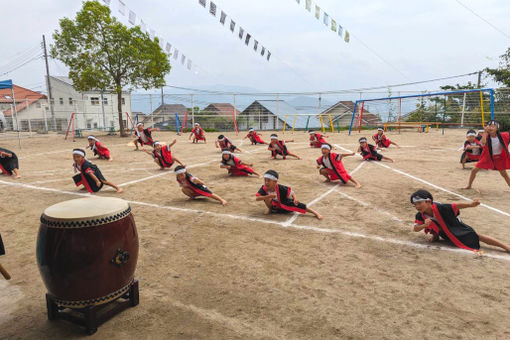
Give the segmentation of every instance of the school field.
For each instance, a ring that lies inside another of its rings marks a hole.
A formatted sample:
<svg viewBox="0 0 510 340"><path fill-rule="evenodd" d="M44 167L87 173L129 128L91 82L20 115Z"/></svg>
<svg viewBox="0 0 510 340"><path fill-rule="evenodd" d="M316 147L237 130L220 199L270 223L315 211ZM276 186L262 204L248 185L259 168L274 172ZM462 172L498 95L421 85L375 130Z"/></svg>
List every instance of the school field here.
<svg viewBox="0 0 510 340"><path fill-rule="evenodd" d="M345 166L364 186L360 189L323 182L314 164L321 151L308 147L308 133L286 133L284 139L296 139L287 146L304 160L271 160L266 146L251 146L242 134L226 134L246 152L239 156L261 174L271 168L280 172L280 183L291 186L301 201L310 204L325 216L321 222L310 215L264 215L264 203L255 201L255 194L263 182L257 178L231 178L219 167L220 151L213 146L217 133L208 133L208 144L192 145L187 135L178 137L172 153L185 162L192 174L204 180L209 187L228 201L226 208L211 200L188 201L180 191L172 171L159 171L147 154L134 151L127 138L99 137L113 153L114 162L96 161L106 178L122 186L126 191L119 196L131 202L141 243L136 276L140 282L140 305L128 310L101 326L92 339L416 339L501 339L510 338L510 254L482 245L485 256L477 256L442 243L430 245L423 234L411 231L416 211L409 202L410 194L420 188L430 190L438 202L464 201L479 197L484 206L461 211L463 220L480 232L510 243L510 190L498 173L480 172L472 190L461 189L467 182L469 171L461 169L459 148L464 141L465 130L432 131L426 135L412 131L387 133L388 137L402 145L401 149L392 148L382 153L396 159L395 163L364 163L358 156L344 159ZM86 337L80 329L64 322L47 322L45 291L36 263L35 250L40 215L49 205L82 196L72 181L72 148L86 146L86 139L65 142L61 134L23 140L23 150L19 150L16 139L0 139L0 145L18 153L23 178L17 181L0 175L0 229L7 251L0 262L14 277L11 281L0 280L0 339L49 339ZM355 150L360 134L329 133L329 141L345 149ZM155 132L156 139L169 142L176 137L174 132ZM110 187L97 195L118 197ZM364 131L362 135L369 137L374 131ZM263 139L269 139L269 132L262 132Z"/></svg>

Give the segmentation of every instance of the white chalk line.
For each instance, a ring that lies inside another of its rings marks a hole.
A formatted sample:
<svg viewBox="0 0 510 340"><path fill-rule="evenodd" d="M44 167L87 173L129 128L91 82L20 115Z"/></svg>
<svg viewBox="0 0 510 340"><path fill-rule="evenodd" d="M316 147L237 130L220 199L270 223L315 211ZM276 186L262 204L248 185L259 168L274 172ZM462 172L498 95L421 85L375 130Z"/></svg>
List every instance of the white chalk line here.
<svg viewBox="0 0 510 340"><path fill-rule="evenodd" d="M313 205L321 200L327 196L332 192L338 188L342 183L340 182L334 186L327 191L316 198L306 205L308 206L308 207ZM295 213L284 223L288 224L292 224L299 216L299 213ZM352 175L362 168L363 167L365 163L360 163L350 174Z"/></svg>
<svg viewBox="0 0 510 340"><path fill-rule="evenodd" d="M67 152L70 153L72 152L72 148L67 148L69 149L65 149L52 151L47 152L39 153L38 152L30 155L19 157L20 161L22 159L26 159L33 156L37 156L54 154L63 153ZM109 145L106 147L113 147L122 146L126 146L126 144L112 144L114 145ZM84 150L87 147L83 147Z"/></svg>
<svg viewBox="0 0 510 340"><path fill-rule="evenodd" d="M164 209L175 211L195 213L209 215L219 217L226 217L237 220L243 220L253 222L258 222L267 224L278 225L283 228L290 229L305 230L328 234L338 234L357 238L361 238L381 242L423 249L447 251L464 254L473 254L473 252L457 248L443 247L444 246L424 244L372 235L367 235L360 233L336 229L330 229L311 226L292 224L259 218L255 218L241 215L236 215L212 212L186 208L182 208L138 201L125 200L132 204L149 207ZM85 193L72 192L20 183L11 183L0 180L0 184L4 184L10 186L16 186L35 190L59 193L85 197L93 197L91 194ZM510 256L506 255L490 254L486 253L482 256L506 261L510 261Z"/></svg>
<svg viewBox="0 0 510 340"><path fill-rule="evenodd" d="M371 204L351 196L335 188L337 193L338 193L344 197L351 200L356 202L365 207L370 207L381 214L385 215L389 217L393 220L403 224L405 224L405 222L398 217L390 213Z"/></svg>
<svg viewBox="0 0 510 340"><path fill-rule="evenodd" d="M434 188L455 196L464 200L469 201L474 201L467 197L447 189L429 182L400 170L391 167L387 165L380 162L371 162L377 165L391 170L395 172L430 186ZM488 209L496 212L505 216L510 217L510 213L501 210L488 205L483 203L479 205ZM335 144L335 146L347 151L353 152L340 146Z"/></svg>

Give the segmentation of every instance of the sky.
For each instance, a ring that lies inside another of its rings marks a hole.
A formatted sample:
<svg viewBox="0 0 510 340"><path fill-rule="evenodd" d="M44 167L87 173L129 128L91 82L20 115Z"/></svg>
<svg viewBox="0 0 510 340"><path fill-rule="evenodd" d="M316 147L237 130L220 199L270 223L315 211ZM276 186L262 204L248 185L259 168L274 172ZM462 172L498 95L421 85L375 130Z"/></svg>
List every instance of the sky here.
<svg viewBox="0 0 510 340"><path fill-rule="evenodd" d="M510 47L510 40L460 5L456 0L360 0L356 1L326 0L313 1L351 33L351 42L346 43L304 8L304 0L299 4L294 0L216 0L217 7L227 13L227 21L232 18L273 54L269 62L244 44L237 36L233 34L195 0L124 0L126 6L137 14L137 24L140 18L163 39L175 46L197 65L198 75L172 60L172 69L166 80L168 85L204 89L222 88L251 89L268 92L304 92L336 90L397 84L469 73L498 65L498 57ZM23 56L30 55L38 56L42 35L46 35L48 44L52 43L51 35L58 27L59 19L63 17L73 18L82 5L80 0L20 0L16 1L2 1L0 20L2 47L0 51L0 79L13 79L14 83L39 91L45 91L44 77L45 68L43 59L37 59L7 74ZM510 36L510 2L505 0L460 0L467 6ZM476 75L464 78L400 88L415 91L436 89L443 84L476 82ZM56 61L50 60L49 66L51 75L67 75L67 67ZM127 19L118 12L118 0L111 0L112 14L128 25ZM489 85L497 85L488 80Z"/></svg>

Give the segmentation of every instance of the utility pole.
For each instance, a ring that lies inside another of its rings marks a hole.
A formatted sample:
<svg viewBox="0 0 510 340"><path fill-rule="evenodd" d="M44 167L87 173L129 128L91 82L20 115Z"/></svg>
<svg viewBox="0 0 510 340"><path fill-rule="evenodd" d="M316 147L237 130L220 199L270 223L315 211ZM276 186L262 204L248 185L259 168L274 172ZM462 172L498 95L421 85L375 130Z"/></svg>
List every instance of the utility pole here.
<svg viewBox="0 0 510 340"><path fill-rule="evenodd" d="M481 80L482 72L484 71L479 71L478 73L478 77L477 88L480 88L481 84Z"/></svg>
<svg viewBox="0 0 510 340"><path fill-rule="evenodd" d="M43 45L45 64L46 68L47 88L49 104L54 128L56 129L56 121L54 109L52 93L51 88L50 76L49 71L48 57L45 38L45 35L42 36L43 41Z"/></svg>
<svg viewBox="0 0 510 340"><path fill-rule="evenodd" d="M164 103L164 91L162 86L161 91L161 104L163 107Z"/></svg>

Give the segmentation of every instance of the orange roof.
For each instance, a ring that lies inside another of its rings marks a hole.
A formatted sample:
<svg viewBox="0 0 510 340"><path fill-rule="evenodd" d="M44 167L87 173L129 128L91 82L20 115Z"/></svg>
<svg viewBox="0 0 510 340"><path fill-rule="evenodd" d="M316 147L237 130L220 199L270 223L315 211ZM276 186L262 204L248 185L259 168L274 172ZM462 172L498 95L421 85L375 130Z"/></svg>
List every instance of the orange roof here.
<svg viewBox="0 0 510 340"><path fill-rule="evenodd" d="M41 99L46 99L47 97L43 94L15 85L13 85L17 111L21 111L26 108L27 104L31 104ZM11 89L0 89L0 103L13 103L12 94ZM7 109L9 110L3 111L4 115L9 116L12 114L11 109Z"/></svg>

